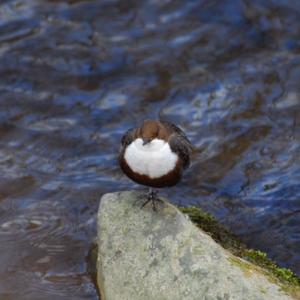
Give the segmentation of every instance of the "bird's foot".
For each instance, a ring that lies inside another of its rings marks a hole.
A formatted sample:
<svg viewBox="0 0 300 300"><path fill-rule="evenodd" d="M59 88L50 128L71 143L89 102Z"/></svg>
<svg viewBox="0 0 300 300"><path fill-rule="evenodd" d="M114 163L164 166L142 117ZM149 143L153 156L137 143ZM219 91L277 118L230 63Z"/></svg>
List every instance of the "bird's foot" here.
<svg viewBox="0 0 300 300"><path fill-rule="evenodd" d="M147 197L147 199L143 204L141 208L145 207L150 201L152 206L153 211L157 211L156 204L158 202L163 202L158 196L158 191L155 191L150 188L148 194L146 195Z"/></svg>

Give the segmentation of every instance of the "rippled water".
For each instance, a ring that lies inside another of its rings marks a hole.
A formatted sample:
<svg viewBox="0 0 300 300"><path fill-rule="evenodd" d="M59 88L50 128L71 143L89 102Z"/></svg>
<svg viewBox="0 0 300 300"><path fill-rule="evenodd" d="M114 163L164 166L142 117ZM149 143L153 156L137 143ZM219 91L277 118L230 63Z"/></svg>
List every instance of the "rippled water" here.
<svg viewBox="0 0 300 300"><path fill-rule="evenodd" d="M107 192L134 188L138 188L121 173L116 161L120 137L125 130L146 118L163 117L180 125L187 133L196 148L192 166L178 186L162 191L174 203L199 205L213 214L250 246L265 251L283 266L289 267L300 274L300 85L300 2L296 0L258 1L171 1L167 0L123 1L2 0L0 6L0 248L0 299L50 299L97 299L97 294L87 271L87 255L96 233L95 218L100 196Z"/></svg>

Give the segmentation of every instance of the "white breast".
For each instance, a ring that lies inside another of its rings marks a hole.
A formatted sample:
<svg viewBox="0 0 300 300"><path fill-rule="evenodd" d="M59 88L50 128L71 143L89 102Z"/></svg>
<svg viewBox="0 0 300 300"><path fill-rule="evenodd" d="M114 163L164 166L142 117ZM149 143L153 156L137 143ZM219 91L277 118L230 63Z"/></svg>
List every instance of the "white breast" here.
<svg viewBox="0 0 300 300"><path fill-rule="evenodd" d="M133 171L142 175L146 175L152 178L157 178L161 177L165 175L175 168L178 158L177 154L173 153L168 143L160 139L154 139L149 143L143 146L143 141L140 137L131 143L126 149L124 157L128 165Z"/></svg>

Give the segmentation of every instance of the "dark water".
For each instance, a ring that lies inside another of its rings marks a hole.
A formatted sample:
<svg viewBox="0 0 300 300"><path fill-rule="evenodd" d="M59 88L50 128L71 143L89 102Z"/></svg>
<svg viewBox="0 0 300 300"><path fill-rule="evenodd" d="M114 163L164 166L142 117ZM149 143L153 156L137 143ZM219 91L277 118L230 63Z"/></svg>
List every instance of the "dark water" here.
<svg viewBox="0 0 300 300"><path fill-rule="evenodd" d="M300 34L300 4L299 0L255 1L184 1L152 0L146 1L2 0L0 6L0 270L0 300L51 299L97 299L97 295L87 271L86 258L96 232L95 216L100 196L107 192L134 188L138 188L120 172L116 159L120 138L125 129L135 125L145 118L161 116L180 125L187 133L197 150L192 165L180 185L162 192L175 203L198 205L212 213L250 246L265 251L281 265L292 269L300 275Z"/></svg>

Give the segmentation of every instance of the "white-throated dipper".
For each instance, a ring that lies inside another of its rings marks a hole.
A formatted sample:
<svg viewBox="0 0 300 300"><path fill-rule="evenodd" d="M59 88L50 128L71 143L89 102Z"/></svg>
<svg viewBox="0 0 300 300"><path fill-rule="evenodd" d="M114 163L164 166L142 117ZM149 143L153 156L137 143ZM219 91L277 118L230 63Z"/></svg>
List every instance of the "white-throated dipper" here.
<svg viewBox="0 0 300 300"><path fill-rule="evenodd" d="M155 201L158 200L157 193L152 190L152 187L158 188L169 187L177 184L181 177L184 169L188 168L190 161L190 155L192 151L192 145L182 130L173 124L165 121L149 120L145 120L141 127L129 129L122 138L119 159L120 166L123 171L129 178L138 183L150 187L147 199L143 206L151 200L153 209L155 210Z"/></svg>

